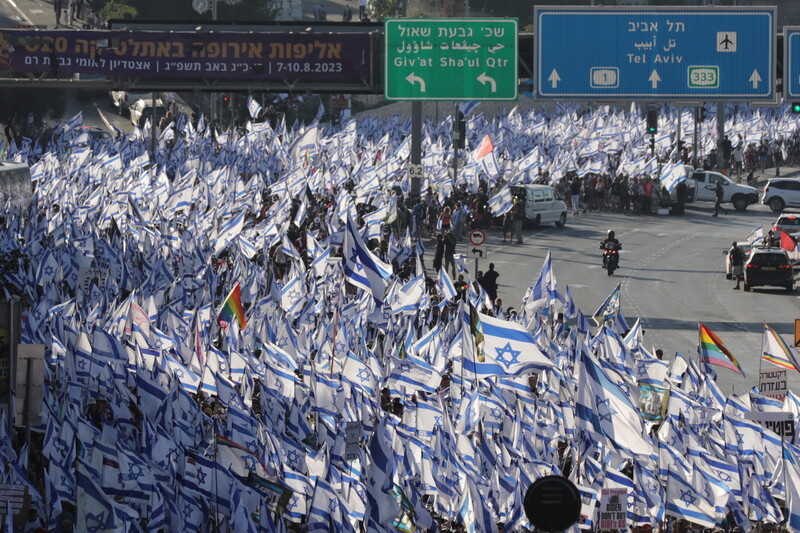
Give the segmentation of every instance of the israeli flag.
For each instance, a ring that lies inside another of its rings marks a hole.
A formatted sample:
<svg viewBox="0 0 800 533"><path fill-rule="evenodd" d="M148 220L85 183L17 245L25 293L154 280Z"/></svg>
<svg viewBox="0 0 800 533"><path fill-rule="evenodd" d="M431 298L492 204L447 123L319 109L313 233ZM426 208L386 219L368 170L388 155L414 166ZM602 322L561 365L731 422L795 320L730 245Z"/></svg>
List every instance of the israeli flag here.
<svg viewBox="0 0 800 533"><path fill-rule="evenodd" d="M491 198L488 203L489 208L494 216L501 216L510 211L513 207L513 200L510 188L508 186L504 186L502 190Z"/></svg>
<svg viewBox="0 0 800 533"><path fill-rule="evenodd" d="M247 108L252 119L256 119L261 111L262 107L252 96L248 96Z"/></svg>

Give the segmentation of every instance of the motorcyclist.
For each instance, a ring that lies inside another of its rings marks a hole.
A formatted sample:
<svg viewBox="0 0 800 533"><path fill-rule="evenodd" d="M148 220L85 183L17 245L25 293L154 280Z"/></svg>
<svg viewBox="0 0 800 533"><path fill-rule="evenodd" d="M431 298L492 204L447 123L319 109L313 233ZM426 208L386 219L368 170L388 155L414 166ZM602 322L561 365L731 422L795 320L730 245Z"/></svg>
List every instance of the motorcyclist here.
<svg viewBox="0 0 800 533"><path fill-rule="evenodd" d="M607 238L600 242L600 249L605 250L617 250L621 249L621 244L619 240L615 238L615 233L612 229L607 232ZM603 264L605 267L606 256L605 252L603 255ZM617 266L619 266L619 260L618 260Z"/></svg>

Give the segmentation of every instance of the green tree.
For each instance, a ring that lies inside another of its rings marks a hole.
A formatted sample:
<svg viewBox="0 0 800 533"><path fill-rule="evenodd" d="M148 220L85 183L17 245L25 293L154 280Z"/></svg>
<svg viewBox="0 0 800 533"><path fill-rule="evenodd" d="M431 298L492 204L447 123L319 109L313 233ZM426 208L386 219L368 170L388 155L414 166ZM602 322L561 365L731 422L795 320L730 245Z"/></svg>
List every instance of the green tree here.
<svg viewBox="0 0 800 533"><path fill-rule="evenodd" d="M161 0L124 0L138 11L138 18L157 20L206 21L211 21L211 9L201 15L195 12L192 6L192 0L172 0L168 2ZM268 21L275 20L278 9L270 0L242 0L238 5L230 5L222 0L218 0L217 7L217 21ZM209 0L210 4L214 0Z"/></svg>
<svg viewBox="0 0 800 533"><path fill-rule="evenodd" d="M120 0L111 0L99 9L98 15L105 20L129 18L135 18L138 14L136 9Z"/></svg>
<svg viewBox="0 0 800 533"><path fill-rule="evenodd" d="M370 11L369 15L373 21L380 22L387 18L396 16L397 10L402 0L373 0L369 3L370 7Z"/></svg>

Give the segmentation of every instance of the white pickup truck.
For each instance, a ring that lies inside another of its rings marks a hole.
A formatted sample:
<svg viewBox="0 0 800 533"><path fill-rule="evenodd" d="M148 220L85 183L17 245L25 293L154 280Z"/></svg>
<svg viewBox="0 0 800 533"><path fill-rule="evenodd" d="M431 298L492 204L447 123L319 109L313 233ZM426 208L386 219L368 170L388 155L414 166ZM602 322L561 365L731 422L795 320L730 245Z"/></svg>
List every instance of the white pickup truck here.
<svg viewBox="0 0 800 533"><path fill-rule="evenodd" d="M130 107L136 102L141 99L148 99L152 98L153 94L152 92L142 92L112 91L110 92L113 105L118 108L119 114L124 116L129 113ZM157 98L159 95L157 92Z"/></svg>
<svg viewBox="0 0 800 533"><path fill-rule="evenodd" d="M759 199L759 191L753 187L736 183L726 176L717 172L695 169L689 174L696 183L695 200L700 201L714 202L716 199L715 187L717 181L721 181L723 186L724 194L722 203L731 203L736 210L741 211L745 210L749 205L758 203Z"/></svg>

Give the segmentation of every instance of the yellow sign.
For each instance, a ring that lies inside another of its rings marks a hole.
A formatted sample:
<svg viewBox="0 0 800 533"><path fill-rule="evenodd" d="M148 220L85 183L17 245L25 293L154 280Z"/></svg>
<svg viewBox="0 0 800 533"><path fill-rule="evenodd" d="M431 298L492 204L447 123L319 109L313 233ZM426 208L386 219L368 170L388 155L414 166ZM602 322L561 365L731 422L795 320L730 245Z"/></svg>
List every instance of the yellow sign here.
<svg viewBox="0 0 800 533"><path fill-rule="evenodd" d="M800 319L795 319L794 343L795 348L796 347L800 347Z"/></svg>

